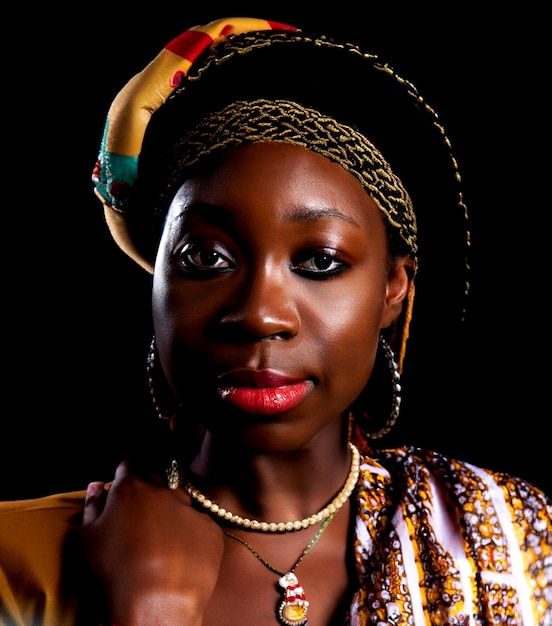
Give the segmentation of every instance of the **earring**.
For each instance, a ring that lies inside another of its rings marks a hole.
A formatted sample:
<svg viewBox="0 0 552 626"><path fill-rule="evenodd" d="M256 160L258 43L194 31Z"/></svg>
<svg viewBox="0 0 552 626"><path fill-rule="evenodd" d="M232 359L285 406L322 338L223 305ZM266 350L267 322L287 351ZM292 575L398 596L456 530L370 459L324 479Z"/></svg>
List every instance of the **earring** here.
<svg viewBox="0 0 552 626"><path fill-rule="evenodd" d="M378 352L371 377L361 395L351 406L350 416L355 422L365 438L370 439L378 439L389 433L395 424L399 416L401 401L401 392L400 375L393 351L385 339L380 335ZM372 430L376 415L380 415L387 412L387 417L382 427L374 432ZM389 412L385 409L385 405L390 406ZM389 387L389 376L392 380ZM364 408L358 406L364 403ZM384 391L387 386L388 391Z"/></svg>
<svg viewBox="0 0 552 626"><path fill-rule="evenodd" d="M174 458L167 467L166 470L167 482L169 489L174 490L181 486L182 480L178 463Z"/></svg>
<svg viewBox="0 0 552 626"><path fill-rule="evenodd" d="M170 415L166 415L162 410L158 401L158 397L155 390L156 381L153 379L158 378L157 385L162 386L169 388L166 379L160 380L161 377L156 372L155 364L157 357L157 352L155 340L155 336L153 336L148 352L147 359L147 378L150 394L155 411L158 417L164 420L173 421L178 410L178 408L172 411Z"/></svg>

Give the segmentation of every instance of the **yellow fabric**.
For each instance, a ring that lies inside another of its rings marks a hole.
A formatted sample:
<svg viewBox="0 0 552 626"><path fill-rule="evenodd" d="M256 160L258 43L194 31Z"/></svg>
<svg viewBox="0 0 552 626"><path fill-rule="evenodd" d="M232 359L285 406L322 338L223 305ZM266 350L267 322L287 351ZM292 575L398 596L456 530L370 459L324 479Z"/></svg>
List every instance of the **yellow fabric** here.
<svg viewBox="0 0 552 626"><path fill-rule="evenodd" d="M0 502L0 626L73 626L76 622L76 598L70 587L74 580L65 580L62 575L63 567L74 557L67 542L73 529L79 525L82 518L85 491L78 491L28 500Z"/></svg>

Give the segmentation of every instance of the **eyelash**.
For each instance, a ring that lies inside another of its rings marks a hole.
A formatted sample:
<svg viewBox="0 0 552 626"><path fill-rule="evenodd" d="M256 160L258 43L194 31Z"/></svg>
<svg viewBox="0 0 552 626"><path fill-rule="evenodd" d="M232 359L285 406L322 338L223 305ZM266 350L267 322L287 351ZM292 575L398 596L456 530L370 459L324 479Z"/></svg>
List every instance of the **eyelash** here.
<svg viewBox="0 0 552 626"><path fill-rule="evenodd" d="M201 246L189 243L179 250L177 256L182 269L193 278L202 279L209 279L231 271L237 267L235 260L223 253L218 251L215 246ZM310 250L302 253L295 262L291 263L291 270L296 273L312 280L325 280L340 274L349 268L349 264L338 258L334 250L322 250L314 251ZM327 263L329 267L321 269L315 266L321 262Z"/></svg>
<svg viewBox="0 0 552 626"><path fill-rule="evenodd" d="M324 280L340 274L350 266L339 258L334 250L321 250L319 251L309 251L301 254L298 263L294 263L293 269L296 273L314 280ZM319 263L328 260L330 267L325 269L300 267L300 265L309 262L312 267L315 263Z"/></svg>
<svg viewBox="0 0 552 626"><path fill-rule="evenodd" d="M187 273L199 279L206 279L226 273L234 269L237 265L235 261L217 250L215 246L202 246L189 243L183 246L178 252L177 256L182 269ZM225 263L226 267L220 267L221 262Z"/></svg>

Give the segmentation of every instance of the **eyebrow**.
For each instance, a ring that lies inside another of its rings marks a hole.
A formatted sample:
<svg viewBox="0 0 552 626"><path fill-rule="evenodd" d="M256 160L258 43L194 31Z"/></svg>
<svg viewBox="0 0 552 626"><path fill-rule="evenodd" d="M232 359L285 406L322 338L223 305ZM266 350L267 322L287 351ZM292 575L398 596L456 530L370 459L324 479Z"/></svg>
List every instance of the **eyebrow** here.
<svg viewBox="0 0 552 626"><path fill-rule="evenodd" d="M289 217L290 221L297 222L312 222L323 219L327 219L329 218L342 220L353 225L360 227L360 225L356 220L349 216L334 208L330 207L311 208L307 207L300 207L290 212Z"/></svg>
<svg viewBox="0 0 552 626"><path fill-rule="evenodd" d="M296 223L307 222L314 222L325 219L336 219L344 221L355 226L361 227L357 220L332 207L321 207L317 208L307 207L298 207L288 212L287 217L287 221ZM234 218L231 213L225 206L200 202L187 204L179 214L175 216L175 220L180 220L186 215L192 213L200 214L211 221L220 223L229 222Z"/></svg>
<svg viewBox="0 0 552 626"><path fill-rule="evenodd" d="M196 214L202 217L206 217L209 221L218 222L228 222L231 220L232 216L228 209L221 205L212 204L205 202L193 202L188 204L175 216L175 220L181 220L187 215L192 214Z"/></svg>

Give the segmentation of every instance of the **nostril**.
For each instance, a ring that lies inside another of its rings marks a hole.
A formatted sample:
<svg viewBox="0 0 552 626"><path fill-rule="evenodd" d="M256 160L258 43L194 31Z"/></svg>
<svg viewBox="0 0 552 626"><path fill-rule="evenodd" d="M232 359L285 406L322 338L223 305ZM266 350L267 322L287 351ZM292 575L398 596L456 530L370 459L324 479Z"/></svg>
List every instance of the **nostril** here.
<svg viewBox="0 0 552 626"><path fill-rule="evenodd" d="M293 335L293 334L287 331L282 331L274 333L273 333L265 337L265 339L280 339L285 340L290 339Z"/></svg>
<svg viewBox="0 0 552 626"><path fill-rule="evenodd" d="M218 323L214 323L208 332L213 338L229 342L242 343L250 343L265 340L289 340L297 333L291 329L282 328L282 323L279 324L279 329L275 330L273 324L268 324L251 323L251 320L242 319L238 320L221 319Z"/></svg>

